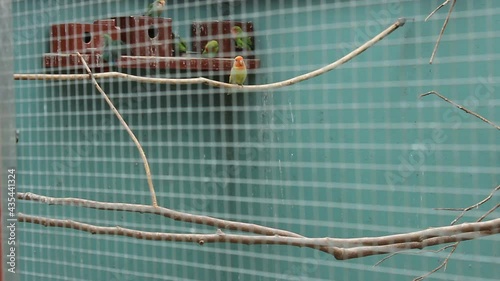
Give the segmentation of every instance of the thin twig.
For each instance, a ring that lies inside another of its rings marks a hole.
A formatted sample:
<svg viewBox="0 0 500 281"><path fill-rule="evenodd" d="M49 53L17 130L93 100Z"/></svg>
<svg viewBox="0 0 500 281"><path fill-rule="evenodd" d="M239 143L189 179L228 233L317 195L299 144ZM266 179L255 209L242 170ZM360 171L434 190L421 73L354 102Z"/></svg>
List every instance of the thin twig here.
<svg viewBox="0 0 500 281"><path fill-rule="evenodd" d="M435 210L441 210L458 211L462 211L451 223L450 225L454 225L458 220L464 216L466 212L475 208L477 208L491 199L496 191L500 190L500 185L493 189L489 195L479 202L468 207L464 208L435 208Z"/></svg>
<svg viewBox="0 0 500 281"><path fill-rule="evenodd" d="M456 0L452 0L452 3L449 10L446 18L439 34L438 38L436 42L430 59L429 64L432 64L436 53L443 34L445 30L449 20L454 7L456 3ZM436 11L440 9L443 6L447 4L450 0L447 0L442 4L428 16L428 18Z"/></svg>
<svg viewBox="0 0 500 281"><path fill-rule="evenodd" d="M494 127L498 130L500 130L500 126L497 125L487 119L476 113L450 100L444 96L435 91L431 91L420 95L419 98L425 97L425 96L433 94L439 97L445 101L460 109L465 112L474 116L489 124Z"/></svg>
<svg viewBox="0 0 500 281"><path fill-rule="evenodd" d="M432 274L436 272L442 268L445 267L445 270L451 256L455 251L457 248L459 244L459 242L457 242L451 245L452 249L442 263L431 271L412 280L415 281L419 281L423 280Z"/></svg>
<svg viewBox="0 0 500 281"><path fill-rule="evenodd" d="M483 204L492 198L494 193L500 189L500 184L486 197L481 201L466 208L436 208L436 210L445 210L462 211L462 213L455 219L450 224L453 225L468 211L474 208L476 208ZM444 270L446 270L446 267L451 256L456 250L461 241L458 241L453 244L449 246L453 247L453 248L448 255L439 266L438 266L431 271L425 274L414 279L414 281L420 281L424 279L444 267ZM477 218L476 222L480 222L496 209L500 204L498 204L492 208L478 219Z"/></svg>
<svg viewBox="0 0 500 281"><path fill-rule="evenodd" d="M453 248L444 260L440 265L424 275L418 277L413 280L416 281L420 281L424 279L444 267L446 269L447 264L451 256L456 250L460 242L461 241L455 241L447 240L450 242L454 242L453 244L445 246L437 250L428 252L440 252L448 248ZM464 213L483 204L492 198L494 193L500 189L500 184L485 198L479 202L466 208L434 208L437 210L443 210L464 211L450 224L453 225L462 217ZM374 266L374 268L386 260L398 254L409 254L414 252L399 251L395 251L395 252L385 257L376 263ZM500 206L500 204L497 204L477 220L475 222L480 222L496 209ZM436 245L435 237L423 240L425 241L427 246L430 246L430 244ZM423 250L418 253L424 252Z"/></svg>
<svg viewBox="0 0 500 281"><path fill-rule="evenodd" d="M414 281L420 281L424 279L444 267L444 271L445 270L451 256L455 251L460 243L460 241L458 241L450 245L446 246L449 247L453 247L453 248L441 264L431 271L421 276L414 279ZM496 209L500 206L500 204L498 204L492 208L478 219L477 218L476 222L480 222ZM498 186L488 197L480 202L481 204L474 204L478 206L490 199L492 195L497 189L498 191ZM454 220L455 223L459 218L458 218Z"/></svg>
<svg viewBox="0 0 500 281"><path fill-rule="evenodd" d="M93 74L85 60L79 52L76 53L84 65L92 81L96 88L101 94L108 104L115 115L117 117L128 133L137 147L144 163L144 167L146 172L148 184L151 196L152 204L153 207L158 207L156 196L153 184L152 179L151 173L148 161L144 151L140 143L128 125L119 112L115 107L112 102L98 83L95 78Z"/></svg>
<svg viewBox="0 0 500 281"><path fill-rule="evenodd" d="M347 55L328 65L305 74L289 79L273 83L258 85L245 85L243 86L231 84L209 79L203 77L182 79L151 78L131 75L117 72L94 74L94 78L123 78L138 82L146 83L169 84L181 85L192 84L206 84L214 87L239 89L241 91L245 90L252 91L260 91L279 88L289 86L312 78L321 75L338 67L351 60L387 36L400 27L404 25L406 20L404 18L400 18L389 27ZM76 74L14 74L14 80L83 80L88 78L88 75Z"/></svg>
<svg viewBox="0 0 500 281"><path fill-rule="evenodd" d="M389 244L382 246L367 246L343 249L335 247L334 238L316 238L272 236L258 236L226 234L219 230L214 234L194 234L164 233L140 231L121 227L106 227L87 224L71 220L51 219L51 218L32 216L18 213L17 221L38 224L45 226L69 228L94 234L113 235L125 236L140 239L161 241L193 242L203 245L206 243L230 243L252 245L284 245L317 249L321 247L329 247L329 253L339 260L351 259L394 252L409 249L420 249L435 245L470 240L485 236L496 234L500 232L500 219L496 219L485 222L480 222L464 224L453 226L440 227L433 229L437 236L418 242L408 242L417 232L401 234L408 237L406 242ZM369 238L370 239L386 240L388 236L383 237ZM426 232L427 230L419 232Z"/></svg>
<svg viewBox="0 0 500 281"><path fill-rule="evenodd" d="M448 245L436 250L423 250L416 252L418 251L405 251L395 252L385 257L372 266L375 267L379 265L386 260L396 255L401 254L419 254L428 252L431 253L437 253L442 251L453 246L454 245Z"/></svg>
<svg viewBox="0 0 500 281"><path fill-rule="evenodd" d="M479 222L483 220L490 214L496 210L496 209L500 207L500 204L497 204L484 214L477 220Z"/></svg>
<svg viewBox="0 0 500 281"><path fill-rule="evenodd" d="M447 0L445 1L432 11L425 19L425 21L426 21L440 9L444 6L449 3L450 0Z"/></svg>

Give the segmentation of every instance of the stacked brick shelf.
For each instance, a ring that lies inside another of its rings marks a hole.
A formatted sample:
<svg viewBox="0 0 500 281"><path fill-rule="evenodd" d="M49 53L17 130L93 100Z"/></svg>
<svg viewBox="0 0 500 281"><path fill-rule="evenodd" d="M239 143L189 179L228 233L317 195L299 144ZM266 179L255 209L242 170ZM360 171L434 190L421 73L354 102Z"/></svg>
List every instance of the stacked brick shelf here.
<svg viewBox="0 0 500 281"><path fill-rule="evenodd" d="M44 54L44 64L45 68L58 72L76 71L83 70L83 65L75 53L80 52L94 72L100 72L109 71L107 64L102 61L103 34L108 34L115 40L124 41L129 52L118 59L117 66L121 68L136 69L152 69L206 71L230 71L235 55L243 55L249 69L258 68L261 61L255 59L254 52L237 49L230 33L230 28L235 25L239 26L252 37L253 31L253 24L249 22L221 21L205 22L193 22L191 30L191 52L180 56L174 52L174 39L172 33L172 20L168 18L135 17L131 16L97 20L92 24L80 23L72 23L56 24L51 26L50 43L50 53ZM201 52L204 45L211 39L219 40L219 55L214 58L202 58Z"/></svg>

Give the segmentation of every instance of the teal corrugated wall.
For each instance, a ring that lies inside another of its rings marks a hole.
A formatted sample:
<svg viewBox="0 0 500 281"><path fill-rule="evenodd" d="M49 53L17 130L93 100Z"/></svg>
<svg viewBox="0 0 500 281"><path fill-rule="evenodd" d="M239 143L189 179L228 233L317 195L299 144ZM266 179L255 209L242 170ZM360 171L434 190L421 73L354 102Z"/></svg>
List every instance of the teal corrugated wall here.
<svg viewBox="0 0 500 281"><path fill-rule="evenodd" d="M149 159L160 205L177 210L282 228L311 237L352 237L375 236L413 231L449 224L457 213L433 210L437 207L466 207L484 198L500 181L499 131L433 96L418 99L418 95L434 89L499 124L500 78L499 1L458 1L432 66L428 61L449 7L445 7L425 23L423 19L442 1L235 1L226 5L216 1L173 1L169 14L177 30L188 38L191 20L241 19L255 22L257 56L262 63L249 83L262 84L283 80L318 68L334 61L390 25L399 17L407 17L406 25L341 68L301 83L272 91L227 96L212 87L197 85L179 87L106 80L102 85L142 143ZM79 231L20 223L18 231L20 280L398 280L410 280L437 267L447 253L432 254L397 255L377 267L372 267L383 255L344 261L314 250L282 246L177 243L147 241L111 236L97 236ZM93 86L88 81L15 81L16 120L20 135L18 154L19 191L58 197L79 197L102 201L150 204L142 162L136 148ZM43 73L42 54L48 52L50 24L66 22L87 22L111 16L137 14L143 10L143 1L13 1L15 58L15 73ZM23 213L70 219L96 224L163 232L213 233L215 228L176 222L159 216L46 205L22 201L17 208ZM493 280L500 277L498 235L462 243L444 271L433 274L428 280ZM494 205L495 201L465 216L471 222Z"/></svg>

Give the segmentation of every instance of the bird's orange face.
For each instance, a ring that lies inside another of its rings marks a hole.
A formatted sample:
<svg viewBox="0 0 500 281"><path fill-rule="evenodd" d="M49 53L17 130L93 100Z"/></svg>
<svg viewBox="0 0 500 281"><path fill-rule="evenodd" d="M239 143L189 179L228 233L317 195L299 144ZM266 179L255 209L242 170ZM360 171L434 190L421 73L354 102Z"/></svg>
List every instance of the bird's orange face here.
<svg viewBox="0 0 500 281"><path fill-rule="evenodd" d="M165 0L159 0L159 2L158 3L163 6L167 3L166 2Z"/></svg>
<svg viewBox="0 0 500 281"><path fill-rule="evenodd" d="M244 60L242 56L236 56L234 62L235 66L237 66L241 67L245 65L244 62Z"/></svg>
<svg viewBox="0 0 500 281"><path fill-rule="evenodd" d="M231 28L231 32L233 35L237 35L238 33L238 29L236 26Z"/></svg>

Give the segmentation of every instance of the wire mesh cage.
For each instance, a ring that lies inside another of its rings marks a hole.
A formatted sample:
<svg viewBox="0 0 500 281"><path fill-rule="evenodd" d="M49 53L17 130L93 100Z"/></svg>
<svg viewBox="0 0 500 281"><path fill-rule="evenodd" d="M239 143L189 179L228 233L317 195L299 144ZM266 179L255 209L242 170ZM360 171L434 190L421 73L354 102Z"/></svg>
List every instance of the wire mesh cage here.
<svg viewBox="0 0 500 281"><path fill-rule="evenodd" d="M1 39L0 145L3 280L468 280L498 280L500 264L498 196L500 177L499 44L500 1L416 0L355 1L297 0L209 0L35 1L17 0L0 2Z"/></svg>

